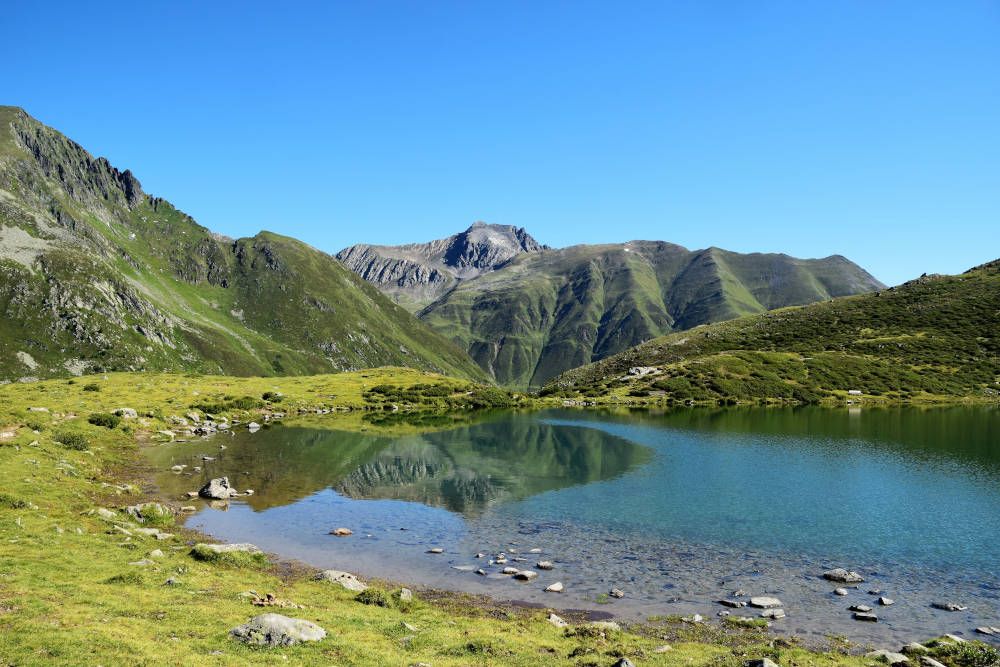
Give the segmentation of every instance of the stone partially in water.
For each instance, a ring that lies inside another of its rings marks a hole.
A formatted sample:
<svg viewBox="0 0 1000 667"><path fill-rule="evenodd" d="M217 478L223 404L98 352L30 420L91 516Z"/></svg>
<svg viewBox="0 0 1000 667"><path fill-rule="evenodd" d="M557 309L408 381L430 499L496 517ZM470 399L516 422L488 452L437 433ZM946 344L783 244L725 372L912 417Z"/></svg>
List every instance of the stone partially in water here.
<svg viewBox="0 0 1000 667"><path fill-rule="evenodd" d="M894 604L894 600L887 597L883 596L878 598L878 603L883 606L889 606Z"/></svg>
<svg viewBox="0 0 1000 667"><path fill-rule="evenodd" d="M867 613L872 611L872 607L865 605L861 604L857 604L849 607L850 612L851 611Z"/></svg>
<svg viewBox="0 0 1000 667"><path fill-rule="evenodd" d="M444 549L439 547L434 547L427 550L426 553L431 554L442 554L444 551Z"/></svg>
<svg viewBox="0 0 1000 667"><path fill-rule="evenodd" d="M255 617L245 624L232 629L229 633L236 639L247 644L261 646L291 646L301 642L318 641L326 637L326 631L314 623L303 619L290 618L279 614L270 613Z"/></svg>
<svg viewBox="0 0 1000 667"><path fill-rule="evenodd" d="M952 612L966 611L969 607L953 602L934 602L931 606L937 609Z"/></svg>
<svg viewBox="0 0 1000 667"><path fill-rule="evenodd" d="M750 606L763 609L778 608L783 606L782 602L777 598L766 596L755 596L750 599Z"/></svg>
<svg viewBox="0 0 1000 667"><path fill-rule="evenodd" d="M847 589L842 587L841 587L834 589L834 593L839 596L847 596L849 593Z"/></svg>
<svg viewBox="0 0 1000 667"><path fill-rule="evenodd" d="M866 612L855 612L852 617L856 620L864 622L877 622L878 619L876 615Z"/></svg>
<svg viewBox="0 0 1000 667"><path fill-rule="evenodd" d="M609 591L608 596L619 599L624 598L625 594L621 589L613 588Z"/></svg>
<svg viewBox="0 0 1000 667"><path fill-rule="evenodd" d="M564 585L560 582L556 582L544 588L545 592L552 592L561 593L564 589Z"/></svg>
<svg viewBox="0 0 1000 667"><path fill-rule="evenodd" d="M785 618L786 614L784 610L779 608L773 609L767 609L761 612L760 616L764 618L774 619L775 620Z"/></svg>
<svg viewBox="0 0 1000 667"><path fill-rule="evenodd" d="M522 570L514 574L514 578L518 580L525 581L529 581L534 579L539 576L537 572L530 570Z"/></svg>
<svg viewBox="0 0 1000 667"><path fill-rule="evenodd" d="M218 500L226 500L233 496L238 492L230 486L229 477L213 478L199 490L198 495L204 498Z"/></svg>
<svg viewBox="0 0 1000 667"><path fill-rule="evenodd" d="M550 561L540 561L536 564L536 568L542 570L550 570L554 569L554 564Z"/></svg>
<svg viewBox="0 0 1000 667"><path fill-rule="evenodd" d="M351 529L344 527L339 527L329 532L329 534L342 537L354 535Z"/></svg>
<svg viewBox="0 0 1000 667"><path fill-rule="evenodd" d="M510 566L502 568L501 573L507 575L516 575L519 571L517 568Z"/></svg>
<svg viewBox="0 0 1000 667"><path fill-rule="evenodd" d="M862 583L864 580L861 575L854 571L849 571L843 568L836 568L825 572L822 576L828 580L843 583Z"/></svg>
<svg viewBox="0 0 1000 667"><path fill-rule="evenodd" d="M718 600L718 603L724 606L732 608L742 608L746 606L746 602L726 599Z"/></svg>

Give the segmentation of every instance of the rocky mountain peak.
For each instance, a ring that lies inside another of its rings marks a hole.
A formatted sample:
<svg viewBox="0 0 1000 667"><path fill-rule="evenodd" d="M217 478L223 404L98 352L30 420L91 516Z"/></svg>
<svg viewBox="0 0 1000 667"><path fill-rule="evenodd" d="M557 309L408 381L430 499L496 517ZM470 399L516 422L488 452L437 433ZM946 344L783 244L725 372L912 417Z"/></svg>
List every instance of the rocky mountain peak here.
<svg viewBox="0 0 1000 667"><path fill-rule="evenodd" d="M452 237L442 257L443 263L460 273L477 272L496 269L509 261L519 254L526 252L536 252L547 248L535 240L525 229L507 225L488 224L478 220L466 230Z"/></svg>

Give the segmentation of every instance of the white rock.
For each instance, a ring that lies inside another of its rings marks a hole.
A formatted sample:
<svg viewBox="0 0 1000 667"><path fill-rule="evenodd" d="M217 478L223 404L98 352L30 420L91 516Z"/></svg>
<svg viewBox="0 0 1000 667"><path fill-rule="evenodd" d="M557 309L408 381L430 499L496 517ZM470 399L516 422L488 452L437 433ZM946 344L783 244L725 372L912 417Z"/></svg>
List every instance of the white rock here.
<svg viewBox="0 0 1000 667"><path fill-rule="evenodd" d="M560 582L556 582L544 588L545 592L550 592L561 593L564 589L564 585Z"/></svg>
<svg viewBox="0 0 1000 667"><path fill-rule="evenodd" d="M777 598L766 596L756 596L751 598L749 604L753 607L765 609L778 608L783 606L782 602Z"/></svg>
<svg viewBox="0 0 1000 667"><path fill-rule="evenodd" d="M324 570L316 575L315 579L327 581L341 586L345 589L351 591L360 592L367 589L367 585L361 581L354 575L350 573L334 570Z"/></svg>
<svg viewBox="0 0 1000 667"><path fill-rule="evenodd" d="M236 639L247 644L263 646L290 646L302 642L317 641L323 639L326 635L326 631L316 624L306 620L286 617L278 614L269 613L255 617L245 624L232 629L229 633Z"/></svg>

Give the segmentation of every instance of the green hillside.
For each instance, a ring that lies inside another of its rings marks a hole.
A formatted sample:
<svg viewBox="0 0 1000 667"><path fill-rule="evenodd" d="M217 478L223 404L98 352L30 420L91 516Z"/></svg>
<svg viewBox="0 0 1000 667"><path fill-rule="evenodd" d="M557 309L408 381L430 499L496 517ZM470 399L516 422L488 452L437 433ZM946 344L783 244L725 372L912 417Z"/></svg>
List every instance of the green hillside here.
<svg viewBox="0 0 1000 667"><path fill-rule="evenodd" d="M635 345L670 332L792 305L798 305L881 288L882 284L858 266L839 255L810 261L779 254L739 254L715 248L693 251L665 242L636 241L624 244L586 245L520 254L498 270L465 281L417 314L421 319L468 350L473 359L498 382L515 387L537 387L564 371L619 353Z"/></svg>
<svg viewBox="0 0 1000 667"><path fill-rule="evenodd" d="M973 400L997 400L1000 395L1000 264L999 260L956 276L925 276L896 288L757 315L658 338L596 363L566 373L548 383L541 392L545 395L613 401L653 402L730 402L855 400L860 401L914 401L961 397Z"/></svg>
<svg viewBox="0 0 1000 667"><path fill-rule="evenodd" d="M293 239L265 232L238 241L215 235L163 199L145 194L131 171L122 172L16 107L0 107L0 328L0 379L36 378L112 370L178 370L245 375L304 374L387 365L406 366L469 378L485 378L463 351L428 328L330 256Z"/></svg>

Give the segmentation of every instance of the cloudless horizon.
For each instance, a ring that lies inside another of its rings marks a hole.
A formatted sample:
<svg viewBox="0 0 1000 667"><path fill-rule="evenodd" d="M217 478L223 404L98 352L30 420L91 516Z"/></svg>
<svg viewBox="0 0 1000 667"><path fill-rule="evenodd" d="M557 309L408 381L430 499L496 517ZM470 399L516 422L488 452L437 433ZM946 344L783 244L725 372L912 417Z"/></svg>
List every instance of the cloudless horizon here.
<svg viewBox="0 0 1000 667"><path fill-rule="evenodd" d="M303 4L290 11L262 1L204 6L194 3L14 3L3 12L3 98L139 178L146 192L165 198L215 232L242 237L264 229L296 237L331 254L353 243L397 244L445 237L479 220L525 227L538 241L554 246L647 239L746 252L782 252L805 258L843 254L891 285L927 272L957 273L1000 255L1000 3L990 0L961 2L654 2L616 3L340 2Z"/></svg>

